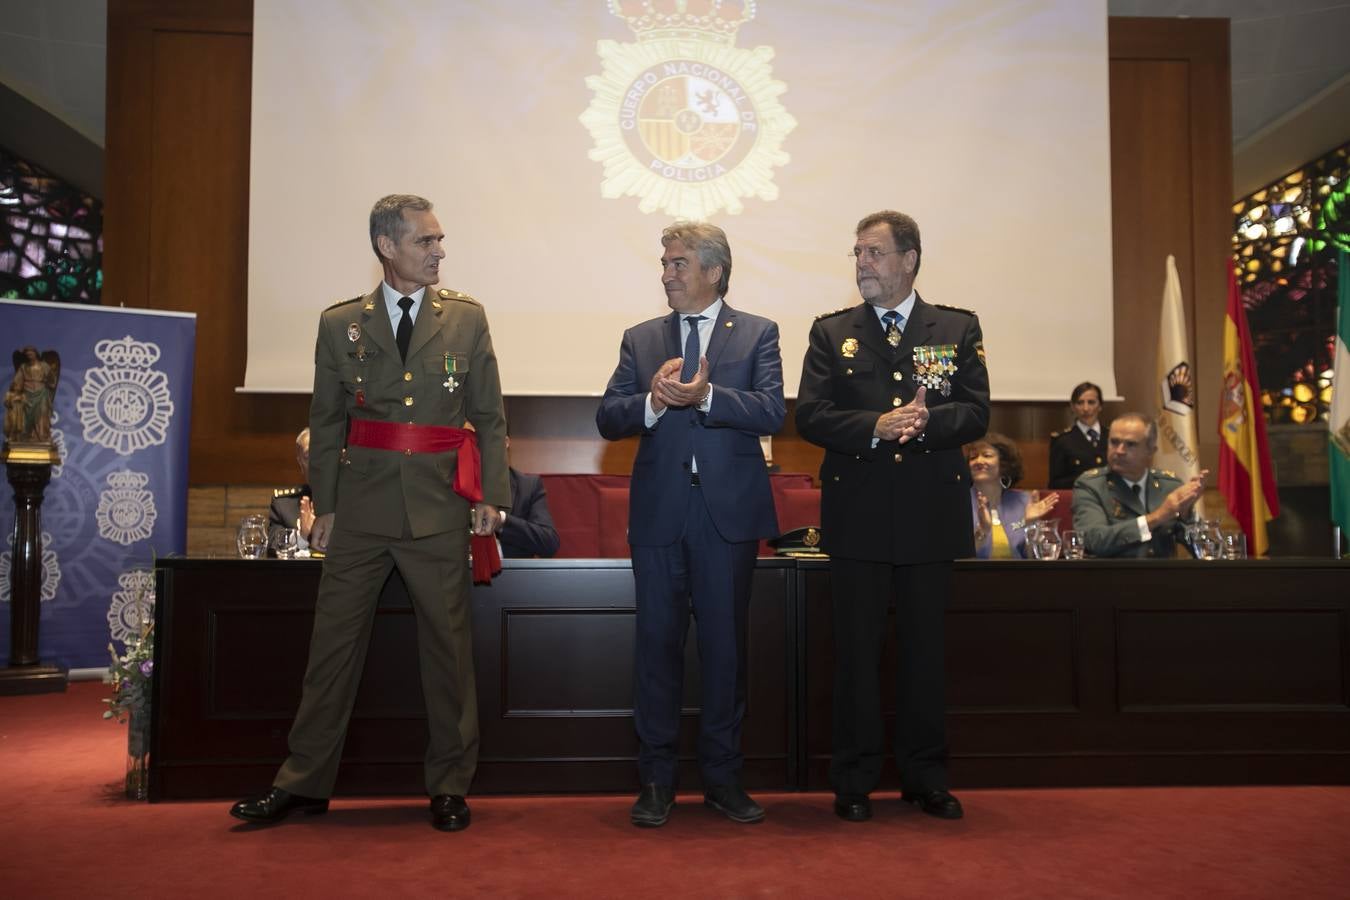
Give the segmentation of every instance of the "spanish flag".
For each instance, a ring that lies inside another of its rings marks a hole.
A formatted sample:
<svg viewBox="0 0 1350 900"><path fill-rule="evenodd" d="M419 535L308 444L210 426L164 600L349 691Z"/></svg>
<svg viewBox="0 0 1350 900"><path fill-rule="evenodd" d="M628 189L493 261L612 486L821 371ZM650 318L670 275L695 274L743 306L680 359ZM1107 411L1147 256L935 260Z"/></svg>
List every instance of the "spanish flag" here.
<svg viewBox="0 0 1350 900"><path fill-rule="evenodd" d="M1219 428L1219 488L1226 500L1227 507L1247 535L1251 557L1265 556L1268 548L1266 522L1279 514L1279 503L1270 460L1263 409L1259 402L1260 392L1251 339L1235 276L1230 268L1228 301L1224 329L1224 369Z"/></svg>

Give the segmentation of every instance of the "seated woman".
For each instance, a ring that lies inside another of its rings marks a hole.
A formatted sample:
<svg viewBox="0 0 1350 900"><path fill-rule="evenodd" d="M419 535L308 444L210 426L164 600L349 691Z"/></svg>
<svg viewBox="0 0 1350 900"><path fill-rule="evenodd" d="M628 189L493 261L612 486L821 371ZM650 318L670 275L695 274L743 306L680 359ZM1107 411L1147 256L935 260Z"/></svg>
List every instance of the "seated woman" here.
<svg viewBox="0 0 1350 900"><path fill-rule="evenodd" d="M1090 382L1083 382L1072 389L1070 405L1075 421L1064 431L1052 432L1049 448L1049 487L1055 489L1072 489L1078 476L1089 470L1106 464L1106 432L1099 420L1102 407L1102 389Z"/></svg>
<svg viewBox="0 0 1350 900"><path fill-rule="evenodd" d="M1058 500L1058 494L1049 491L1043 499L1038 493L1011 489L1021 479L1023 468L1020 453L1015 443L1003 435L991 431L981 439L966 445L965 450L972 478L971 503L977 557L981 559L1026 558L1025 525L1043 517L1053 509Z"/></svg>

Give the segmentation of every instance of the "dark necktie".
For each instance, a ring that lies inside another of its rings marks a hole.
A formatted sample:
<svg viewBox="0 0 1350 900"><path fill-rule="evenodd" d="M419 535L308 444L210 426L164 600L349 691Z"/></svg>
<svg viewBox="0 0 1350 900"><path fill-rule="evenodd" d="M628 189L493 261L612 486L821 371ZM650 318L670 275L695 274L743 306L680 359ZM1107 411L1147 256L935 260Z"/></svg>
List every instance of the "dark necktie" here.
<svg viewBox="0 0 1350 900"><path fill-rule="evenodd" d="M1095 448L1098 443L1099 435L1097 429L1088 429L1086 433L1087 438L1090 444Z"/></svg>
<svg viewBox="0 0 1350 900"><path fill-rule="evenodd" d="M699 325L706 317L694 315L684 317L689 327L689 332L685 342L681 380L682 384L690 382L698 371L700 352Z"/></svg>
<svg viewBox="0 0 1350 900"><path fill-rule="evenodd" d="M405 363L413 328L411 309L414 301L409 297L404 296L397 302L402 311L402 315L397 326L396 341L402 359Z"/></svg>
<svg viewBox="0 0 1350 900"><path fill-rule="evenodd" d="M1141 508L1144 508L1143 492L1143 488L1142 484L1133 484L1131 486L1134 494Z"/></svg>
<svg viewBox="0 0 1350 900"><path fill-rule="evenodd" d="M886 341L893 348L898 348L901 342L904 319L896 310L891 310L882 315L882 320L886 327Z"/></svg>

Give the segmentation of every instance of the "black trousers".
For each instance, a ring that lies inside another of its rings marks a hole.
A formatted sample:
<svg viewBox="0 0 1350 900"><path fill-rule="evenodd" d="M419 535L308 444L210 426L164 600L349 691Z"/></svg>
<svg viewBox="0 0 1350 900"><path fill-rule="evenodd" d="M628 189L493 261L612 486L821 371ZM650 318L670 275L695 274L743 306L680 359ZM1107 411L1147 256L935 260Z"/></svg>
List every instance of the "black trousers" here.
<svg viewBox="0 0 1350 900"><path fill-rule="evenodd" d="M831 782L837 795L865 796L879 786L885 751L880 684L880 665L889 607L894 601L897 642L894 749L904 791L947 790L946 769L944 616L952 590L952 565L951 561L905 565L835 558L831 563L835 664Z"/></svg>

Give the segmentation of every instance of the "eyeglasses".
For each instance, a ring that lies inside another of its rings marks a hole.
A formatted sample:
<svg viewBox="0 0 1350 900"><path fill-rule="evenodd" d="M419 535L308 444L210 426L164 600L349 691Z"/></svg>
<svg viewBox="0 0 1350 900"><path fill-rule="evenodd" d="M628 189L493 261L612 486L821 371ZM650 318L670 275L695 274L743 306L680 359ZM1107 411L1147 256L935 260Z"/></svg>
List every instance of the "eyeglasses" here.
<svg viewBox="0 0 1350 900"><path fill-rule="evenodd" d="M859 248L855 248L848 252L848 256L856 260L865 258L869 262L874 263L878 262L887 255L904 252L900 250L882 250L875 247Z"/></svg>

